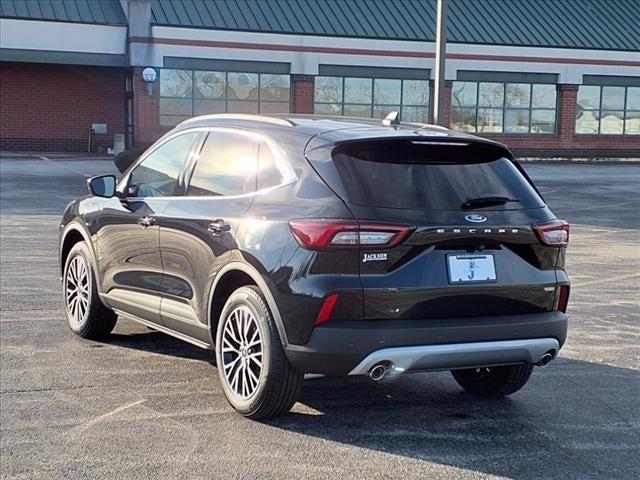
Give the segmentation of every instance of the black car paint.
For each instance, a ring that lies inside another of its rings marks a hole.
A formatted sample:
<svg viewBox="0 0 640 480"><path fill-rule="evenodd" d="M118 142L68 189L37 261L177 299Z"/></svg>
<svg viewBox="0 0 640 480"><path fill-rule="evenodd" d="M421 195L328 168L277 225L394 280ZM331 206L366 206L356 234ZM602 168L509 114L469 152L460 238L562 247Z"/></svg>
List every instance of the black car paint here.
<svg viewBox="0 0 640 480"><path fill-rule="evenodd" d="M425 131L436 132L427 139L438 142L440 129L382 127L372 121L294 119L296 126L249 119L195 119L174 129L168 136L190 129L232 128L254 132L274 140L283 148L296 175L294 182L253 194L234 197L188 197L183 195L192 162L187 163L174 197L125 198L126 171L118 187L119 195L112 198L84 197L68 205L61 222L61 257L68 243L67 233L74 231L90 241L101 297L107 306L159 326L200 346L213 348L216 318L211 318L213 295L228 273L241 269L263 290L276 319L287 356L305 372L342 374L373 349L391 345L385 338L385 329L396 329L392 335L398 345L418 341L431 343L540 337L551 334L563 344L567 317L557 312L552 329L542 317L553 310L556 285L569 283L564 268L564 247L544 247L536 240L530 225L556 218L547 207L525 210L482 210L489 220L480 227L467 223L464 212L429 212L368 207L347 203L331 189L305 157L343 140L373 138L423 138ZM404 243L388 250L388 261L363 263L359 249L341 249L328 252L309 251L300 247L292 236L288 221L307 218L334 218L385 221L416 226L416 230ZM477 250L493 252L500 275L492 285L448 285L444 258L449 253ZM335 292L341 295L329 323L315 328L314 320L324 298ZM499 148L511 159L511 154L499 144L447 130L445 140L458 139ZM494 319L493 328L478 331L481 316ZM222 219L229 231L211 232L211 223ZM341 355L331 356L337 345L346 345L348 362ZM141 217L152 217L156 224L144 228L138 223ZM513 328L524 316L529 315L523 328ZM501 228L518 229L518 233L496 233ZM408 327L425 328L417 338ZM340 331L351 333L343 338L335 340ZM468 232L474 227L492 232Z"/></svg>

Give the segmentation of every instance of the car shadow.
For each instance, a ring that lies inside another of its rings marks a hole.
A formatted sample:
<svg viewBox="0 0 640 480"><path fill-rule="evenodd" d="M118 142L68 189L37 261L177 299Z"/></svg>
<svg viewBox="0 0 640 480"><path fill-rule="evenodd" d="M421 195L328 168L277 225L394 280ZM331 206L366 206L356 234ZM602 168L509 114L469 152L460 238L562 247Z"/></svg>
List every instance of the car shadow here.
<svg viewBox="0 0 640 480"><path fill-rule="evenodd" d="M496 399L475 397L464 392L447 372L406 375L376 383L364 377L320 378L305 381L299 401L288 415L262 422L264 426L385 454L389 454L423 462L440 464L476 472L518 479L557 478L560 471L563 478L640 478L640 431L636 415L640 408L640 371L559 357L546 369L536 368L528 384L519 392L509 397ZM158 332L150 331L125 334L113 333L106 342L111 345L215 364L211 353Z"/></svg>
<svg viewBox="0 0 640 480"><path fill-rule="evenodd" d="M565 478L637 478L640 471L640 431L636 417L640 407L640 371L561 357L545 369L536 368L530 381L521 391L507 398L491 399L475 397L464 392L447 372L407 375L375 383L363 377L345 378L322 378L305 381L299 401L288 415L263 422L265 426L337 443L426 462L511 478L556 478L559 471ZM200 349L158 332L151 331L111 335L107 344L165 355L214 363L214 356L208 351Z"/></svg>
<svg viewBox="0 0 640 480"><path fill-rule="evenodd" d="M161 332L150 329L145 332L123 334L119 333L112 333L104 341L105 345L115 346L143 351L180 358L196 360L201 360L215 365L215 358L211 351L199 348L174 338Z"/></svg>
<svg viewBox="0 0 640 480"><path fill-rule="evenodd" d="M458 386L448 372L409 375L376 384L368 379L320 379L305 382L300 402L288 416L267 421L272 427L347 445L488 474L512 478L557 478L560 471L563 478L640 478L634 472L640 473L640 435L636 415L640 408L640 375L638 371L586 362L560 359L547 369L536 369L529 383L519 392L507 398L489 399L469 395Z"/></svg>

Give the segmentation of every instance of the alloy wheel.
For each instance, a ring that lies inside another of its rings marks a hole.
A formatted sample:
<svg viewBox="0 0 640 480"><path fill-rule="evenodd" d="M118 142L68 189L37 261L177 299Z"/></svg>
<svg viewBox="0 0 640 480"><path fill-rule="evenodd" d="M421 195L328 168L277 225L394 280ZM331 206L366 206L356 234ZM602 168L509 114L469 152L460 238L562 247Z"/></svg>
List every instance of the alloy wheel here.
<svg viewBox="0 0 640 480"><path fill-rule="evenodd" d="M262 370L263 354L262 340L258 323L252 311L246 306L239 306L233 310L226 319L222 337L221 356L225 378L231 390L242 399L247 399L255 393L258 387Z"/></svg>
<svg viewBox="0 0 640 480"><path fill-rule="evenodd" d="M65 297L69 320L72 326L77 329L81 327L84 322L89 308L90 296L90 280L89 273L86 261L82 255L78 255L71 259L69 266L66 273L65 286Z"/></svg>

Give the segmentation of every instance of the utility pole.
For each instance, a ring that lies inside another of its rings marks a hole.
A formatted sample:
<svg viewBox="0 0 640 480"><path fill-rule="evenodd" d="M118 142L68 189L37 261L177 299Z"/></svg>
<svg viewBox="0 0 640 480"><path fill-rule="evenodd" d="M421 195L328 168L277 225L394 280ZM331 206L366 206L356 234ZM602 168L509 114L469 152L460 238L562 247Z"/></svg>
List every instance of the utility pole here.
<svg viewBox="0 0 640 480"><path fill-rule="evenodd" d="M446 27L447 5L448 0L437 0L436 37L435 79L433 114L433 123L439 125L444 125L444 115L445 105L444 101L445 81L446 45Z"/></svg>

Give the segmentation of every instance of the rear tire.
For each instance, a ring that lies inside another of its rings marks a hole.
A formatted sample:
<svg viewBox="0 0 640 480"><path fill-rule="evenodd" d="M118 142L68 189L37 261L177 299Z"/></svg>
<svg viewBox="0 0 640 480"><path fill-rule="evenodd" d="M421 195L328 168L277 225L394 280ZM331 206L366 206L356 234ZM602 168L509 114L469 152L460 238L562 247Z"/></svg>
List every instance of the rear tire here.
<svg viewBox="0 0 640 480"><path fill-rule="evenodd" d="M246 286L238 289L230 295L221 313L216 336L216 362L222 387L228 401L235 410L244 416L253 419L267 419L287 413L296 401L302 385L303 375L295 370L285 355L277 328L264 297L256 286Z"/></svg>
<svg viewBox="0 0 640 480"><path fill-rule="evenodd" d="M533 365L529 364L521 364L515 365L450 371L454 378L460 386L470 393L481 396L490 397L500 397L510 395L521 389L527 382L533 370Z"/></svg>
<svg viewBox="0 0 640 480"><path fill-rule="evenodd" d="M83 242L79 242L72 247L66 259L63 274L63 295L68 326L76 334L87 339L98 339L106 337L113 329L117 321L117 315L103 305L98 295L96 278L91 260L91 256L88 246Z"/></svg>

